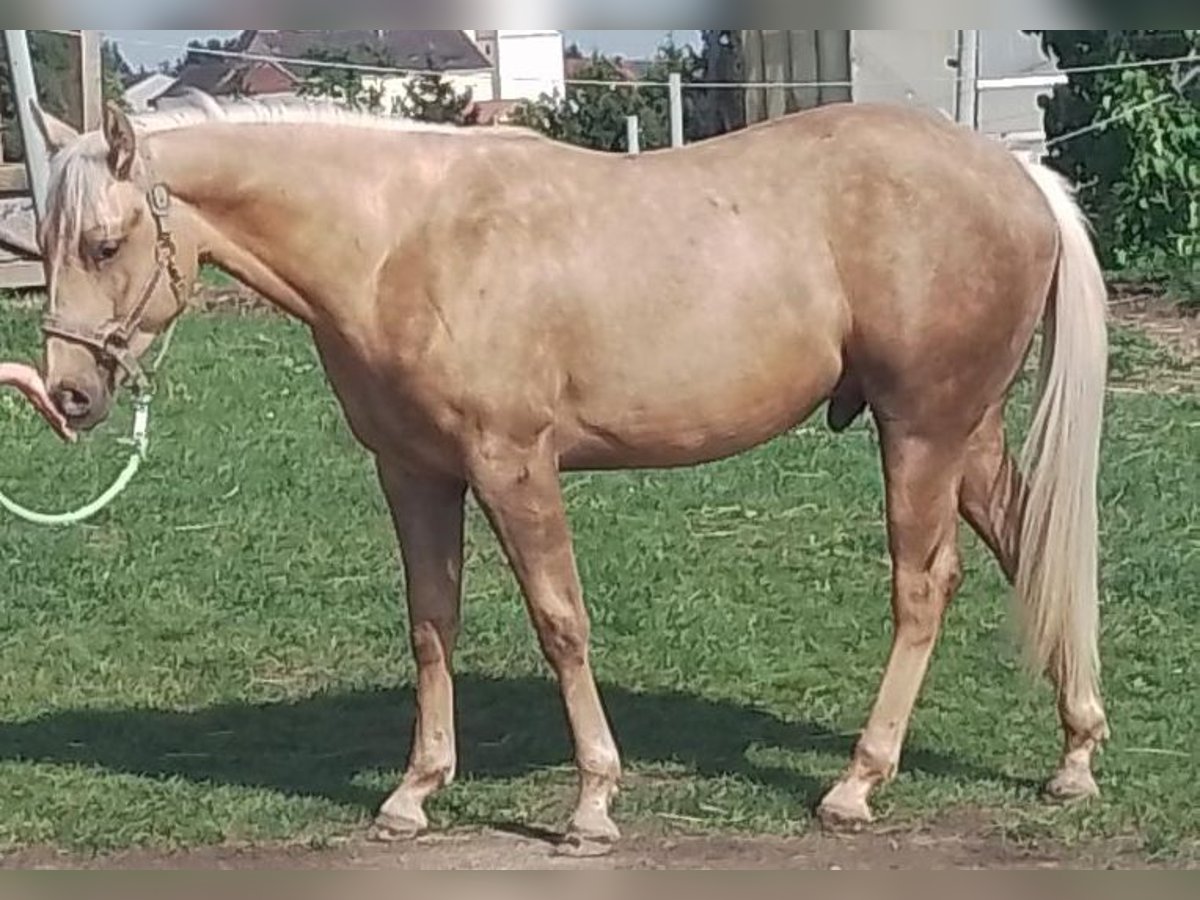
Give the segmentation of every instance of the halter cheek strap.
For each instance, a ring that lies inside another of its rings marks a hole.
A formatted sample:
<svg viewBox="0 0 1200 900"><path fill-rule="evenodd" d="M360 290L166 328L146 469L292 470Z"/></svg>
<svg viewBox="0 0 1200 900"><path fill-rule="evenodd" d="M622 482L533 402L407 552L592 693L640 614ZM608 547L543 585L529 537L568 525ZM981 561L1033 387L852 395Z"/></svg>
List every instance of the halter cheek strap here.
<svg viewBox="0 0 1200 900"><path fill-rule="evenodd" d="M125 316L111 319L97 328L83 327L53 313L45 318L42 325L42 333L88 347L99 357L124 371L135 388L140 389L146 386L146 375L130 347L133 337L145 318L146 312L164 277L169 278L173 295L181 308L186 305L187 284L178 267L178 249L166 220L170 210L170 192L164 184L156 183L147 193L146 198L156 230L155 265L135 304Z"/></svg>

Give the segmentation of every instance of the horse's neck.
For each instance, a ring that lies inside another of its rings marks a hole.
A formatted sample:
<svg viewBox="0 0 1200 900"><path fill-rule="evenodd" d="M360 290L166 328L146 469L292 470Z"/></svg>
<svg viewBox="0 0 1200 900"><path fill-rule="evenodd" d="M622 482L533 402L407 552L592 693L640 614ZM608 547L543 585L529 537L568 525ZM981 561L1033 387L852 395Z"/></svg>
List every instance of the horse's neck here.
<svg viewBox="0 0 1200 900"><path fill-rule="evenodd" d="M199 218L200 252L290 313L312 324L354 314L344 306L361 295L391 247L404 236L403 206L415 207L428 188L419 166L396 167L393 146L390 167L383 157L390 143L379 134L368 130L347 135L346 130L279 126L200 127L152 136L156 173Z"/></svg>

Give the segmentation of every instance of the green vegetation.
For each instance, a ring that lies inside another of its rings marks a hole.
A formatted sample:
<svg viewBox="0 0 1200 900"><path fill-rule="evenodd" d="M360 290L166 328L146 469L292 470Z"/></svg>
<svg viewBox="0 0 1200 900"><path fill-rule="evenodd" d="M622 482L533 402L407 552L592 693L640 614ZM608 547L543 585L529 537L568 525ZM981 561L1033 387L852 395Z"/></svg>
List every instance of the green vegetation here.
<svg viewBox="0 0 1200 900"><path fill-rule="evenodd" d="M660 149L670 146L670 104L668 91L663 85L673 73L680 73L685 84L696 84L707 79L713 37L724 32L706 32L705 51L699 54L691 47L677 45L669 35L644 70L635 72L624 60L596 53L585 59L577 47L568 49L568 57L582 62L573 73L564 95L544 95L537 100L521 103L514 112L514 123L537 130L555 139L598 150L621 152L627 151L627 117L639 117L642 149ZM713 92L693 88L684 92L684 113L685 135L688 140L697 140L715 134L709 105L714 101ZM607 83L630 81L628 86L611 86ZM633 82L649 82L646 87Z"/></svg>
<svg viewBox="0 0 1200 900"><path fill-rule="evenodd" d="M1135 30L1089 31L1041 31L1043 43L1065 68L1090 70L1073 73L1046 103L1046 131L1050 140L1072 134L1071 139L1051 148L1051 162L1080 187L1080 198L1096 227L1105 265L1155 278L1164 276L1183 307L1195 309L1200 300L1200 64L1156 65L1097 71L1092 69L1118 63L1147 63L1200 55L1200 30Z"/></svg>
<svg viewBox="0 0 1200 900"><path fill-rule="evenodd" d="M5 587L0 622L0 845L52 844L72 848L190 845L238 840L326 840L361 829L404 768L412 710L412 675L391 530L367 459L348 434L303 329L271 316L194 316L180 329L155 403L150 461L126 495L90 527L54 532L0 519ZM630 774L616 811L624 823L787 834L811 828L810 808L843 765L875 691L889 640L888 577L876 446L866 425L837 438L815 423L737 460L683 472L572 476L565 482L594 623L595 663ZM1111 398L1103 477L1104 659L1114 740L1099 762L1104 801L1065 812L1037 801L1037 783L1052 770L1060 740L1050 692L1020 676L1009 635L1002 578L975 540L968 540L967 583L949 616L897 783L879 796L887 824L905 824L963 808L982 809L1013 839L1135 836L1147 853L1194 854L1200 827L1200 761L1194 741L1200 710L1200 507L1200 398L1119 393ZM472 513L465 634L459 655L462 780L431 805L437 824L560 823L574 784L561 710L508 571L479 515ZM60 447L15 399L0 397L0 486L25 502L58 509L86 500L120 468L128 410L77 448ZM32 312L0 311L0 346L9 356L37 345ZM1139 342L1118 348L1118 366L1137 367Z"/></svg>
<svg viewBox="0 0 1200 900"><path fill-rule="evenodd" d="M71 61L74 39L66 35L45 31L30 31L29 36L30 52L39 93L39 100L47 111L54 115L79 124L73 112L78 109L78 86L71 76ZM6 159L23 160L23 153L19 130L16 124L14 100L9 74L6 45L0 40L0 109ZM115 44L106 40L102 45L103 87L106 100L119 100L123 93L122 78L131 71Z"/></svg>

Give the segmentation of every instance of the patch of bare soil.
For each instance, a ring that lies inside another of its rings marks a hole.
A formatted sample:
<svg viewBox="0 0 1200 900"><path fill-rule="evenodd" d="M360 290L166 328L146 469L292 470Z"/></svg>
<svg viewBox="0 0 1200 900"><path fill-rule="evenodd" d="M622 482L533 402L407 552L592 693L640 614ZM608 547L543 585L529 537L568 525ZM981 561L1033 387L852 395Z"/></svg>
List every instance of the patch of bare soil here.
<svg viewBox="0 0 1200 900"><path fill-rule="evenodd" d="M1110 292L1113 316L1119 321L1137 328L1179 360L1190 366L1200 364L1200 314L1191 315L1181 312L1179 305L1162 288L1142 283L1114 282L1110 285Z"/></svg>
<svg viewBox="0 0 1200 900"><path fill-rule="evenodd" d="M844 837L819 831L797 838L710 836L670 836L645 832L630 834L613 854L600 858L578 859L557 855L553 844L543 837L519 830L452 833L430 836L413 843L391 846L356 840L321 850L295 846L216 847L173 853L140 850L88 858L41 850L19 851L0 860L0 868L10 869L431 870L638 870L675 869L722 870L1015 869L1098 869L1193 868L1185 861L1148 861L1127 843L1115 842L1083 848L1066 848L1029 842L1013 843L980 816L960 814L936 825L910 829L881 829Z"/></svg>

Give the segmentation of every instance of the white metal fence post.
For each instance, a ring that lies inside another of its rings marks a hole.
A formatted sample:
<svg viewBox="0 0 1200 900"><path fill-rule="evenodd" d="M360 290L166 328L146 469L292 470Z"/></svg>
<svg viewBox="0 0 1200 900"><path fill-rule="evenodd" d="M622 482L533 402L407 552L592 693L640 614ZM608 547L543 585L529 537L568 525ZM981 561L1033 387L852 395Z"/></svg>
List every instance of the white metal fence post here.
<svg viewBox="0 0 1200 900"><path fill-rule="evenodd" d="M978 107L979 103L980 47L980 32L976 30L959 30L959 59L957 89L957 102L958 122L977 130L979 125Z"/></svg>
<svg viewBox="0 0 1200 900"><path fill-rule="evenodd" d="M39 222L44 218L49 182L49 165L47 149L41 134L34 120L31 104L37 97L32 63L29 51L27 32L23 30L5 30L4 34L12 78L14 99L21 131L26 166L35 208Z"/></svg>
<svg viewBox="0 0 1200 900"><path fill-rule="evenodd" d="M627 136L627 150L630 155L636 155L640 154L640 118L636 115L626 116Z"/></svg>
<svg viewBox="0 0 1200 900"><path fill-rule="evenodd" d="M669 79L671 130L671 141L673 149L684 146L684 122L683 83L681 73L672 72Z"/></svg>

